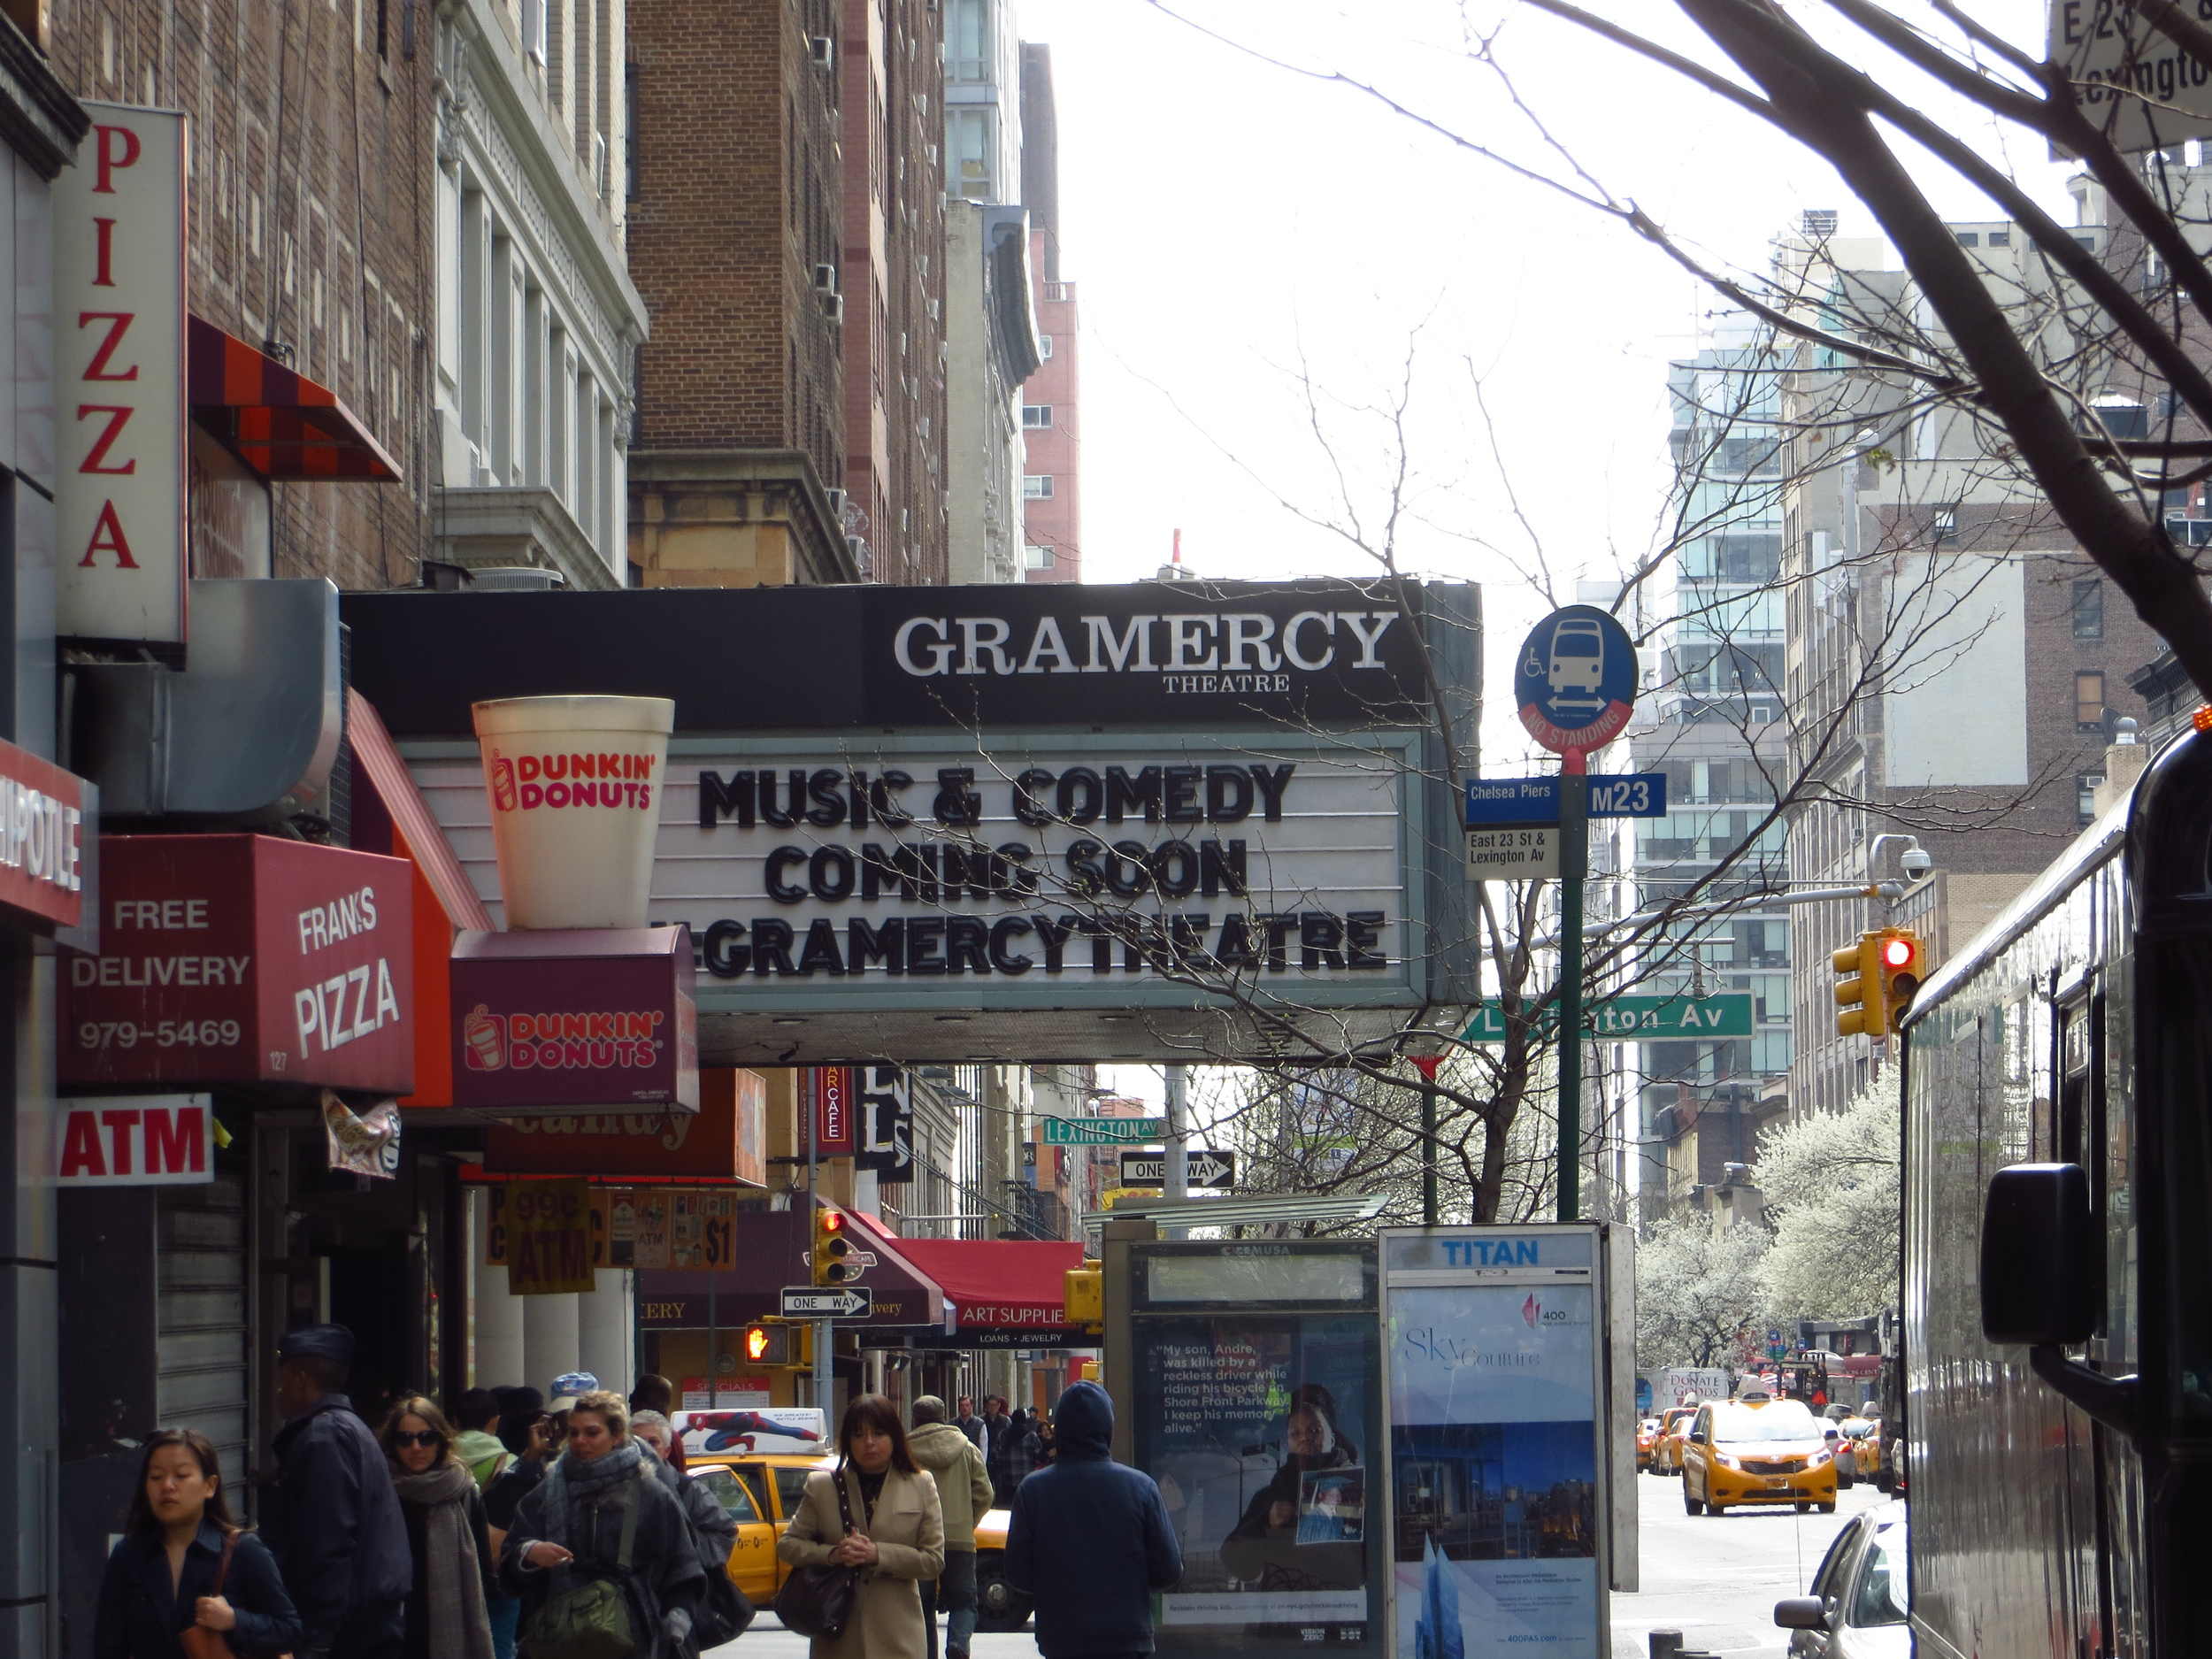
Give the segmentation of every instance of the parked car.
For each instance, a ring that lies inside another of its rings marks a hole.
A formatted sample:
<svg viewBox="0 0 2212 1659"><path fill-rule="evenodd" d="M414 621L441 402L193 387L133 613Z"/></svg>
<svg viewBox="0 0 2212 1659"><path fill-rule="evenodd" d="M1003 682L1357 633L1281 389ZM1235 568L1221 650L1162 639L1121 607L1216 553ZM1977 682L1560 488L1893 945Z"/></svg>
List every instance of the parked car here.
<svg viewBox="0 0 2212 1659"><path fill-rule="evenodd" d="M815 1470L835 1468L834 1456L805 1455L716 1455L693 1452L687 1456L688 1477L704 1482L739 1525L727 1567L728 1576L750 1601L764 1607L772 1600L790 1570L777 1555L776 1543L788 1526L803 1498L807 1479Z"/></svg>
<svg viewBox="0 0 2212 1659"><path fill-rule="evenodd" d="M1816 1508L1831 1514L1836 1508L1836 1471L1823 1437L1823 1425L1801 1402L1770 1401L1758 1403L1740 1402L1701 1407L1684 1448L1684 1502L1687 1514L1720 1516L1738 1505L1793 1504L1801 1514Z"/></svg>
<svg viewBox="0 0 2212 1659"><path fill-rule="evenodd" d="M1815 1575L1809 1596L1779 1601L1773 1610L1776 1625L1791 1632L1789 1659L1909 1659L1915 1650L1908 1617L1909 1593L1906 1506L1892 1502L1855 1517L1837 1537Z"/></svg>

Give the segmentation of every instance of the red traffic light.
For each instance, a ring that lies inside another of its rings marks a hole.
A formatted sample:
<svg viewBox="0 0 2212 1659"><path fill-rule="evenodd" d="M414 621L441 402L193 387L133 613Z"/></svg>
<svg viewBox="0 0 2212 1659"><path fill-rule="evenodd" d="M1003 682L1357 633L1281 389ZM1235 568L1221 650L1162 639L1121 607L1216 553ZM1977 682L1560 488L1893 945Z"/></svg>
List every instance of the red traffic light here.
<svg viewBox="0 0 2212 1659"><path fill-rule="evenodd" d="M1900 970L1911 965L1915 952L1912 941L1902 938L1893 938L1885 941L1881 949L1882 964L1892 970Z"/></svg>
<svg viewBox="0 0 2212 1659"><path fill-rule="evenodd" d="M833 1234L842 1231L845 1224L845 1218L841 1213L834 1210L826 1210L821 1218L821 1226L824 1233Z"/></svg>

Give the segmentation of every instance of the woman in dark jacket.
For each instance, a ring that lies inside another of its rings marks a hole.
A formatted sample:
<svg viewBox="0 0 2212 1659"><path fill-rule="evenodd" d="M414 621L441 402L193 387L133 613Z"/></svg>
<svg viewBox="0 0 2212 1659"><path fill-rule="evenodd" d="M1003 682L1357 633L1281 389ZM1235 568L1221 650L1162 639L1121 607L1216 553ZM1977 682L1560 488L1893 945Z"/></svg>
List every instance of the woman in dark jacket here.
<svg viewBox="0 0 2212 1659"><path fill-rule="evenodd" d="M455 1432L435 1405L422 1396L408 1396L396 1402L380 1434L398 1493L411 1549L413 1589L406 1598L404 1622L406 1659L494 1659L487 1603L495 1589L493 1556L483 1501L471 1471L454 1455Z"/></svg>
<svg viewBox="0 0 2212 1659"><path fill-rule="evenodd" d="M301 1643L303 1630L269 1549L232 1523L221 1492L218 1454L211 1441L194 1430L164 1430L148 1441L124 1537L112 1551L102 1585L93 1636L94 1659L185 1659L180 1633L194 1625L224 1633L236 1652L256 1655L282 1654ZM215 1583L227 1536L236 1535L219 1594Z"/></svg>
<svg viewBox="0 0 2212 1659"><path fill-rule="evenodd" d="M550 1598L597 1579L621 1584L627 1592L633 1654L636 1659L662 1659L684 1650L705 1585L704 1571L684 1509L641 1459L639 1445L629 1436L627 1407L620 1394L595 1389L578 1398L569 1413L566 1454L521 1502L503 1548L499 1571L505 1588L523 1600L519 1652L529 1659L532 1620ZM626 1567L620 1559L626 1513L634 1516L632 1545Z"/></svg>

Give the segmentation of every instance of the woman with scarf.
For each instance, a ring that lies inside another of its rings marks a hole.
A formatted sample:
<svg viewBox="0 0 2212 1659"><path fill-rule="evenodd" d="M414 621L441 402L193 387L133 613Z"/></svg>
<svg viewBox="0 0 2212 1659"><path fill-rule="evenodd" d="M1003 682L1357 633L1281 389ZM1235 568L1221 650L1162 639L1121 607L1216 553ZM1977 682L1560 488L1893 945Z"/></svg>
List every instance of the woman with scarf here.
<svg viewBox="0 0 2212 1659"><path fill-rule="evenodd" d="M1309 1382L1294 1394L1286 1428L1288 1454L1274 1477L1254 1497L1220 1548L1220 1560L1233 1576L1246 1582L1267 1583L1271 1570L1290 1570L1302 1582L1355 1588L1364 1578L1364 1544L1356 1541L1298 1542L1305 1477L1317 1471L1358 1468L1357 1448L1340 1430L1337 1404L1327 1387Z"/></svg>
<svg viewBox="0 0 2212 1659"><path fill-rule="evenodd" d="M643 1464L638 1443L629 1436L627 1409L620 1394L595 1388L576 1399L569 1412L565 1454L522 1501L503 1548L499 1575L510 1593L523 1599L520 1655L532 1659L531 1633L536 1614L549 1601L599 1578L624 1587L634 1659L664 1659L683 1651L706 1581L688 1520L678 1501ZM631 1536L626 1562L621 1547L627 1520Z"/></svg>
<svg viewBox="0 0 2212 1659"><path fill-rule="evenodd" d="M849 1402L837 1434L841 1459L835 1469L810 1473L801 1507L776 1548L780 1559L795 1566L836 1564L859 1570L859 1593L851 1618L840 1638L812 1640L810 1659L924 1659L929 1645L918 1583L939 1578L945 1571L945 1532L941 1496L935 1479L915 1461L896 1408L882 1395L861 1395Z"/></svg>
<svg viewBox="0 0 2212 1659"><path fill-rule="evenodd" d="M488 1605L495 1590L494 1562L482 1498L470 1468L455 1455L456 1433L434 1402L421 1396L407 1396L396 1402L379 1436L389 1462L409 1540L413 1571L412 1587L405 1601L404 1624L406 1659L494 1659Z"/></svg>

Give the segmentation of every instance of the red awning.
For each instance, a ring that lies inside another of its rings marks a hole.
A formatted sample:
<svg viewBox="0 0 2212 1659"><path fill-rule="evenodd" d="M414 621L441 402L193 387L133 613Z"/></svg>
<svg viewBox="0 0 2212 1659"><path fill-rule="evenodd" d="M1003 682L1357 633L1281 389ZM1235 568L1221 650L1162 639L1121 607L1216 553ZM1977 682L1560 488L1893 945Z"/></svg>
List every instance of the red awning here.
<svg viewBox="0 0 2212 1659"><path fill-rule="evenodd" d="M249 465L269 480L399 481L400 467L331 390L287 368L265 353L196 315L188 319L188 397L194 419L218 436Z"/></svg>
<svg viewBox="0 0 2212 1659"><path fill-rule="evenodd" d="M957 1325L964 1329L1014 1329L1056 1335L1067 1330L1064 1314L1064 1275L1084 1264L1084 1248L1079 1242L1046 1241L896 1239L895 1249L938 1285L957 1310Z"/></svg>
<svg viewBox="0 0 2212 1659"><path fill-rule="evenodd" d="M373 787L403 843L403 853L416 864L454 929L488 932L495 928L487 907L473 888L447 837L424 798L373 706L356 689L347 692L347 733L356 759ZM450 941L440 941L439 953L442 957Z"/></svg>

